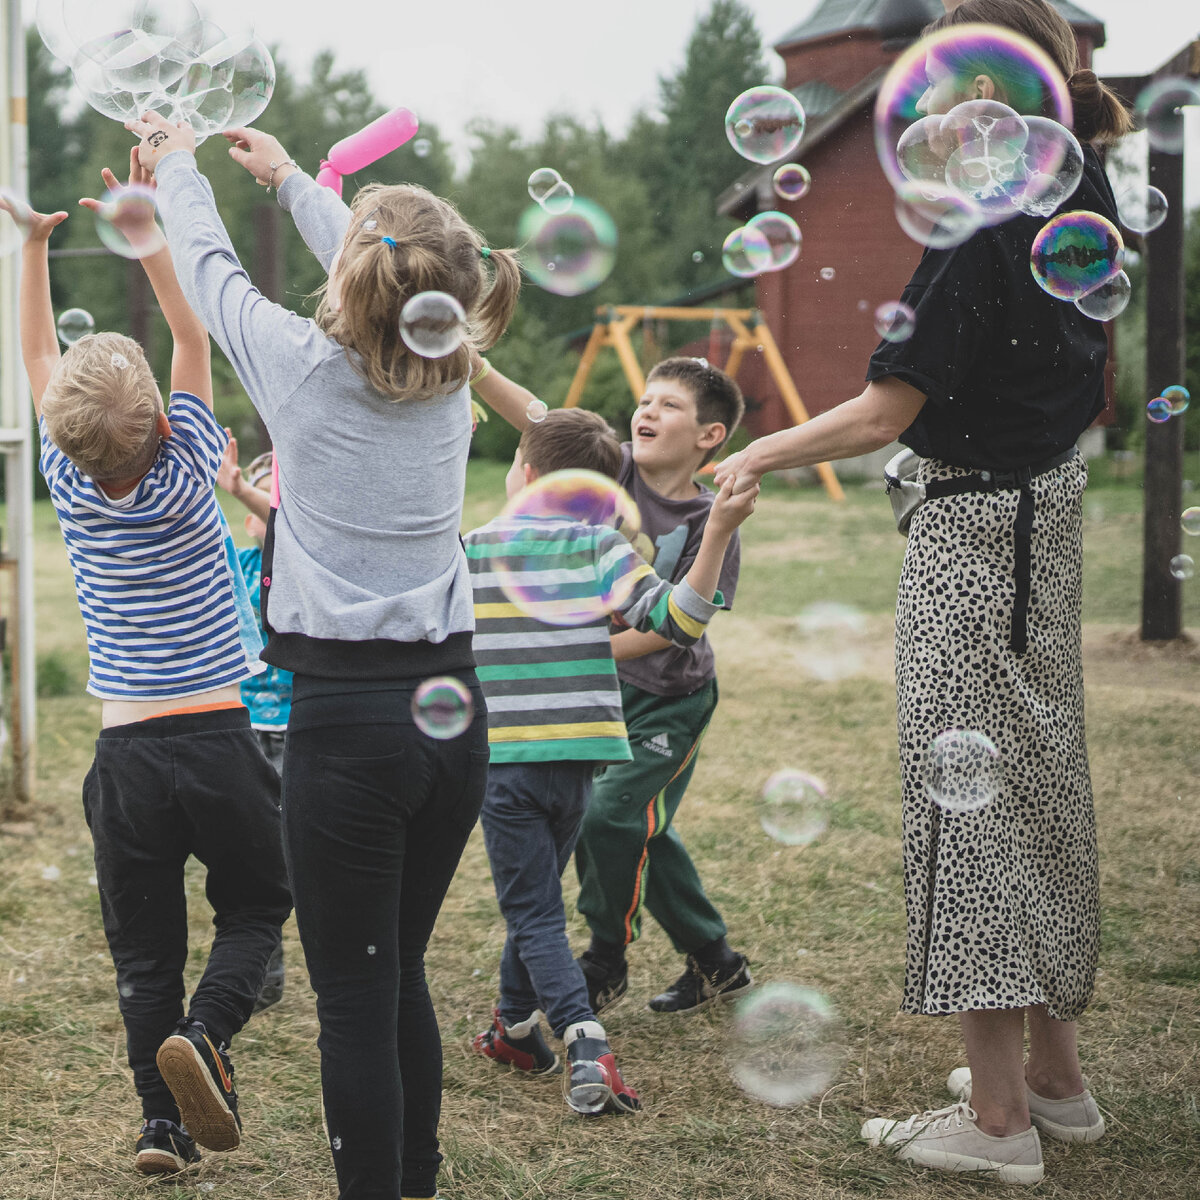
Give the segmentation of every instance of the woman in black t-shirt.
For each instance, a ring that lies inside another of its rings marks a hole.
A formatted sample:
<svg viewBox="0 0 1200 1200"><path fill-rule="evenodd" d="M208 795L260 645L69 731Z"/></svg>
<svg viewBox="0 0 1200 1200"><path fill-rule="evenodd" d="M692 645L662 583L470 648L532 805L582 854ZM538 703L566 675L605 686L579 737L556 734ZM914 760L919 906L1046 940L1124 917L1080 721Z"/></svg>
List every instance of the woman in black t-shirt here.
<svg viewBox="0 0 1200 1200"><path fill-rule="evenodd" d="M903 1012L959 1015L970 1069L955 1071L948 1084L960 1103L903 1122L870 1120L862 1136L924 1166L987 1171L1009 1182L1034 1183L1043 1175L1038 1133L1069 1141L1095 1141L1105 1126L1080 1074L1075 1023L1091 998L1099 941L1096 839L1084 733L1081 655L1081 499L1087 472L1074 443L1102 409L1106 339L1101 325L1040 289L1030 270L1031 244L1046 218L1019 216L976 233L960 247L925 252L902 299L916 312L915 334L906 342L882 343L870 359L865 392L806 424L758 440L716 468L749 487L767 472L869 453L898 439L924 457L919 475L930 497L913 515L896 608L896 654L908 940ZM931 28L974 22L1006 26L1041 46L1067 78L1085 161L1083 180L1063 209L1092 211L1116 222L1115 201L1092 143L1112 142L1130 127L1126 112L1090 71L1080 71L1072 29L1044 0L965 0ZM999 781L990 803L942 807L929 798L930 770L946 753L996 771ZM976 98L1003 99L992 79L982 73L961 81L949 105ZM1022 1051L1028 1022L1029 1060Z"/></svg>

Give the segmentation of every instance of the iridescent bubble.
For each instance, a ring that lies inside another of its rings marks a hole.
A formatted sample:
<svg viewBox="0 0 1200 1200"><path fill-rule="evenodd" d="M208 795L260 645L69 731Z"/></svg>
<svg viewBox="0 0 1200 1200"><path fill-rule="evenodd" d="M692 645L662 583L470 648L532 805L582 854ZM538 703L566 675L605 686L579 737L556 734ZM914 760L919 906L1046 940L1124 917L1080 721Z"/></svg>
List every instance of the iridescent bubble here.
<svg viewBox="0 0 1200 1200"><path fill-rule="evenodd" d="M1031 269L1038 284L1049 294L1063 300L1074 300L1098 288L1121 271L1124 258L1124 246L1118 229L1102 215L1085 211L1074 211L1052 218L1035 237L1031 253Z"/></svg>
<svg viewBox="0 0 1200 1200"><path fill-rule="evenodd" d="M811 176L807 168L797 163L785 163L776 170L773 177L773 186L777 196L789 201L798 201L808 193L811 187Z"/></svg>
<svg viewBox="0 0 1200 1200"><path fill-rule="evenodd" d="M1190 402L1190 391L1182 385L1172 385L1163 390L1161 396L1171 404L1171 415L1178 415L1188 410Z"/></svg>
<svg viewBox="0 0 1200 1200"><path fill-rule="evenodd" d="M0 187L0 258L12 253L23 244L28 234L32 217L32 211L29 205L13 191Z"/></svg>
<svg viewBox="0 0 1200 1200"><path fill-rule="evenodd" d="M417 727L428 736L437 740L448 740L459 736L469 728L474 716L474 704L470 690L458 679L448 676L426 679L415 690L411 704L412 716Z"/></svg>
<svg viewBox="0 0 1200 1200"><path fill-rule="evenodd" d="M800 256L802 241L801 231L794 219L781 212L772 210L760 213L747 222L746 230L760 233L766 238L770 253L770 260L766 270L771 271L781 270L792 264Z"/></svg>
<svg viewBox="0 0 1200 1200"><path fill-rule="evenodd" d="M126 259L141 259L158 252L166 246L165 235L155 220L157 212L155 189L138 185L131 185L109 191L94 214L97 233L101 242L111 251Z"/></svg>
<svg viewBox="0 0 1200 1200"><path fill-rule="evenodd" d="M1179 77L1170 77L1153 81L1137 97L1135 111L1146 131L1151 146L1160 151L1168 153L1182 153L1186 140L1184 108L1200 106L1200 81Z"/></svg>
<svg viewBox="0 0 1200 1200"><path fill-rule="evenodd" d="M1169 568L1172 575L1177 580L1184 581L1192 579L1195 574L1195 564L1193 558L1185 553L1173 557L1170 561Z"/></svg>
<svg viewBox="0 0 1200 1200"><path fill-rule="evenodd" d="M1150 400L1147 406L1147 417L1152 423L1161 424L1169 420L1172 415L1171 402L1161 397Z"/></svg>
<svg viewBox="0 0 1200 1200"><path fill-rule="evenodd" d="M1095 320L1104 321L1112 320L1123 312L1129 303L1132 291L1131 283L1127 274L1123 270L1104 284L1074 301L1075 306L1085 315Z"/></svg>
<svg viewBox="0 0 1200 1200"><path fill-rule="evenodd" d="M838 1072L843 1054L841 1026L830 1000L814 989L784 980L756 987L736 1004L727 1057L733 1081L751 1097L776 1107L794 1107L822 1095Z"/></svg>
<svg viewBox="0 0 1200 1200"><path fill-rule="evenodd" d="M430 140L425 138L418 138L413 143L413 151L417 158L424 158L428 156L432 148L432 144Z"/></svg>
<svg viewBox="0 0 1200 1200"><path fill-rule="evenodd" d="M696 264L699 264L703 262L705 257L702 251L694 251L691 256L692 262Z"/></svg>
<svg viewBox="0 0 1200 1200"><path fill-rule="evenodd" d="M1027 181L1024 153L1029 134L1027 122L1013 109L996 101L973 100L955 106L943 117L940 134L950 152L946 161L944 180L946 184L979 205L988 223L999 222L1016 214L1015 198L1022 195Z"/></svg>
<svg viewBox="0 0 1200 1200"><path fill-rule="evenodd" d="M746 90L731 103L725 118L726 133L732 147L743 157L755 163L766 164L774 162L795 150L803 136L806 120L803 107L793 94L782 88L765 85Z"/></svg>
<svg viewBox="0 0 1200 1200"><path fill-rule="evenodd" d="M628 598L634 582L627 573L613 573L610 563L597 559L596 537L580 537L578 526L604 527L617 531L632 543L640 530L640 517L634 500L611 478L594 471L566 470L540 476L510 500L495 525L500 536L488 551L495 580L509 601L527 615L550 625L577 626L601 621ZM559 564L554 572L544 570L547 541L563 540Z"/></svg>
<svg viewBox="0 0 1200 1200"><path fill-rule="evenodd" d="M828 267L821 268L819 274L821 280L826 282L831 281L835 278L836 274L835 268L826 266Z"/></svg>
<svg viewBox="0 0 1200 1200"><path fill-rule="evenodd" d="M1145 234L1157 228L1165 221L1168 211L1168 202L1162 191L1157 188L1148 186L1139 186L1123 191L1118 200L1119 217L1122 225L1133 232Z"/></svg>
<svg viewBox="0 0 1200 1200"><path fill-rule="evenodd" d="M258 39L254 39L227 63L232 76L225 88L233 97L232 112L223 128L249 125L264 111L273 94L276 76L273 59L267 47Z"/></svg>
<svg viewBox="0 0 1200 1200"><path fill-rule="evenodd" d="M67 346L73 345L83 337L94 332L95 328L95 321L91 314L81 308L73 308L63 311L57 320L57 331L60 341Z"/></svg>
<svg viewBox="0 0 1200 1200"><path fill-rule="evenodd" d="M545 420L548 414L548 407L544 401L535 398L529 402L525 411L526 418L531 422L537 424Z"/></svg>
<svg viewBox="0 0 1200 1200"><path fill-rule="evenodd" d="M540 205L548 193L557 185L562 182L562 178L557 170L547 167L541 167L532 172L527 181L527 190L530 197L534 202Z"/></svg>
<svg viewBox="0 0 1200 1200"><path fill-rule="evenodd" d="M772 261L772 249L764 233L744 225L731 232L724 241L722 249L722 264L729 273L739 277L748 278L769 269Z"/></svg>
<svg viewBox="0 0 1200 1200"><path fill-rule="evenodd" d="M1023 155L1022 186L1013 192L1012 199L1017 209L1028 215L1047 217L1053 214L1077 189L1083 174L1083 151L1076 137L1061 124L1047 118L1027 117L1028 134Z"/></svg>
<svg viewBox="0 0 1200 1200"><path fill-rule="evenodd" d="M983 225L983 214L978 204L944 185L928 184L906 184L896 188L895 211L898 223L907 235L919 244L935 249L945 249L964 243Z"/></svg>
<svg viewBox="0 0 1200 1200"><path fill-rule="evenodd" d="M913 309L903 301L890 301L882 304L875 310L875 328L880 337L889 342L896 343L907 341L915 331L916 318Z"/></svg>
<svg viewBox="0 0 1200 1200"><path fill-rule="evenodd" d="M414 353L425 358L440 358L450 354L460 346L466 334L466 318L462 306L456 298L444 292L430 291L412 296L401 309L400 334L406 346Z"/></svg>
<svg viewBox="0 0 1200 1200"><path fill-rule="evenodd" d="M937 736L927 748L924 767L924 785L929 798L942 809L950 813L965 813L979 810L990 804L999 794L1003 779L1003 765L996 745L983 733L970 730L949 730Z"/></svg>
<svg viewBox="0 0 1200 1200"><path fill-rule="evenodd" d="M1200 536L1200 506L1193 506L1184 510L1181 516L1181 526L1184 533L1193 536Z"/></svg>
<svg viewBox="0 0 1200 1200"><path fill-rule="evenodd" d="M518 239L523 246L522 265L528 277L545 290L561 296L575 296L598 287L611 273L616 261L618 238L616 226L609 214L593 202L577 196L566 213L551 213L538 206L531 206L522 214L518 226Z"/></svg>
<svg viewBox="0 0 1200 1200"><path fill-rule="evenodd" d="M787 768L774 772L765 783L760 801L760 823L764 831L774 840L789 846L806 846L825 832L829 821L829 808L826 787L821 781L803 771Z"/></svg>
<svg viewBox="0 0 1200 1200"><path fill-rule="evenodd" d="M567 212L573 205L575 193L571 184L564 180L559 180L546 194L540 203L547 213L555 215Z"/></svg>

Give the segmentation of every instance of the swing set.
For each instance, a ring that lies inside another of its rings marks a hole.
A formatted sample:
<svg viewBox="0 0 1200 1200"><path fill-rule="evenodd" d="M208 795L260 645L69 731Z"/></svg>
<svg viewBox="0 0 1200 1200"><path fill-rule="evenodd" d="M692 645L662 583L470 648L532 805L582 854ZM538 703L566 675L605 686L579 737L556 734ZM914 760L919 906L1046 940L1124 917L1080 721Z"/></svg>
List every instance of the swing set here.
<svg viewBox="0 0 1200 1200"><path fill-rule="evenodd" d="M579 405L589 375L602 348L610 346L615 350L635 400L645 391L645 378L630 336L634 327L642 323L644 344L650 343L649 326L652 321L710 321L714 329L723 323L734 334L723 370L734 380L747 351L753 350L761 353L795 424L805 423L809 417L772 334L758 309L667 307L620 305L600 307L564 403L567 408ZM844 501L844 492L829 463L819 463L816 469L829 498Z"/></svg>

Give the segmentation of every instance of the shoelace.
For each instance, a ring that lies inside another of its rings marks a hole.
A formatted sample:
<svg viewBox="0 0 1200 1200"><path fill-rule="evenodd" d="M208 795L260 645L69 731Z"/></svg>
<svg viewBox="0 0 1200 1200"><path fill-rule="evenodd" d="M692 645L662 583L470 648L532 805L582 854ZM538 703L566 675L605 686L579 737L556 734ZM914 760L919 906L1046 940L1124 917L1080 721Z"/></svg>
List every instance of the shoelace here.
<svg viewBox="0 0 1200 1200"><path fill-rule="evenodd" d="M900 1134L912 1137L923 1131L937 1132L943 1129L949 1131L953 1125L962 1128L964 1124L964 1118L972 1122L977 1121L977 1115L967 1102L961 1102L938 1110L927 1110L921 1114L914 1114L895 1127L888 1137L893 1138Z"/></svg>

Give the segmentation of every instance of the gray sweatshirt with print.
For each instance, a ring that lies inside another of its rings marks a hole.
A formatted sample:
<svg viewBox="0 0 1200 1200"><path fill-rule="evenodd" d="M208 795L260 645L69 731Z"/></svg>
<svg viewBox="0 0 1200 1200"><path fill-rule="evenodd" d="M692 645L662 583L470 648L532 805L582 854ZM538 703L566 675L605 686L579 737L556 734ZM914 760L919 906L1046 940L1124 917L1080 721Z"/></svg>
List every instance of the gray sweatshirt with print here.
<svg viewBox="0 0 1200 1200"><path fill-rule="evenodd" d="M329 678L407 676L471 665L472 591L459 533L471 423L466 383L451 393L398 403L379 394L353 368L346 351L309 320L263 297L238 262L207 183L190 152L174 152L161 161L156 172L161 211L183 293L230 361L271 435L279 470L281 499L264 547L263 614L270 635L264 659L287 669ZM283 182L278 195L312 252L327 270L350 222L350 211L338 196L299 171Z"/></svg>

